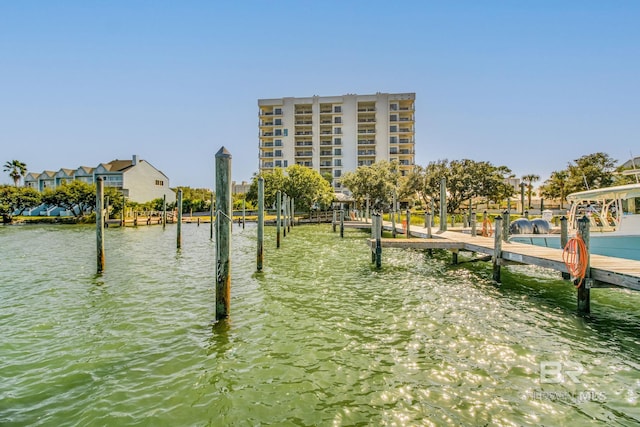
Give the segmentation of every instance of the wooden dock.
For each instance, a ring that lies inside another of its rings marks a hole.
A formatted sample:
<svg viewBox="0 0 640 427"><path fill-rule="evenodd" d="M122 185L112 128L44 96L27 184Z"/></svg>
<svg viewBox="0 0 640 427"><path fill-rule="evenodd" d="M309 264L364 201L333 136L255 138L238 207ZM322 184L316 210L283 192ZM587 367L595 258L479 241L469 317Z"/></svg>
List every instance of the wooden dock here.
<svg viewBox="0 0 640 427"><path fill-rule="evenodd" d="M493 237L472 236L469 229L465 232L449 231L434 231L431 238L427 238L428 229L411 224L410 237L402 236L394 238L381 238L381 248L428 249L444 249L455 253L454 262L457 262L457 251L465 251L488 255L495 257L495 241ZM631 260L590 254L590 266L591 280L588 284L588 288L617 287L640 291L640 261ZM567 274L567 268L562 258L563 250L519 243L502 242L500 256L497 260L498 265L520 264L533 265L555 270ZM368 239L371 250L375 252L376 244L376 239ZM391 222L383 222L383 229L391 231ZM396 227L397 232L404 232L401 227Z"/></svg>

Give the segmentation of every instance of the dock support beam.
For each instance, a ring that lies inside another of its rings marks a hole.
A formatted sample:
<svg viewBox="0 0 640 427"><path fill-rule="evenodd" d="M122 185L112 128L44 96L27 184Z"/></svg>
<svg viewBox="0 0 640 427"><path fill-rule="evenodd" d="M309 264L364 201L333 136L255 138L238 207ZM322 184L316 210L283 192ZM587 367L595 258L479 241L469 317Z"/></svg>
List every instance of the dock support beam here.
<svg viewBox="0 0 640 427"><path fill-rule="evenodd" d="M264 229L264 178L259 176L258 181L258 215L257 222L258 220L257 229L257 271L261 272L263 268Z"/></svg>
<svg viewBox="0 0 640 427"><path fill-rule="evenodd" d="M332 221L332 230L335 234L336 231L337 221L337 212L334 208L333 212Z"/></svg>
<svg viewBox="0 0 640 427"><path fill-rule="evenodd" d="M374 216L375 220L375 232L376 236L375 237L376 241L375 254L375 261L377 269L381 268L382 247L381 245L382 223L382 217L380 213L376 213Z"/></svg>
<svg viewBox="0 0 640 427"><path fill-rule="evenodd" d="M503 216L503 222L504 221L502 225L503 227L502 234L502 238L504 242L507 242L509 237L510 217L510 210L505 210ZM496 227L497 229L497 225L496 223Z"/></svg>
<svg viewBox="0 0 640 427"><path fill-rule="evenodd" d="M180 189L177 196L177 238L176 236L177 249L181 249L182 239L181 231L182 227L182 203L183 191Z"/></svg>
<svg viewBox="0 0 640 427"><path fill-rule="evenodd" d="M395 216L396 210L396 203L397 205L396 198L396 193L395 189L394 189L392 197L392 206L390 214L391 218L392 228L392 238L396 238L397 233L396 230L396 214Z"/></svg>
<svg viewBox="0 0 640 427"><path fill-rule="evenodd" d="M589 219L585 216L578 220L578 235L581 236L586 248L586 260L580 260L580 262L586 262L586 270L584 279L576 278L577 294L578 312L581 314L590 314L590 293L591 281L589 245L590 236L589 233Z"/></svg>
<svg viewBox="0 0 640 427"><path fill-rule="evenodd" d="M447 213L446 190L446 178L442 178L440 184L440 231L447 231Z"/></svg>
<svg viewBox="0 0 640 427"><path fill-rule="evenodd" d="M561 234L560 240L561 246L561 248L565 248L568 242L568 229L567 218L563 215L560 220ZM567 272L562 272L561 274L563 279L566 280L570 280L570 274Z"/></svg>
<svg viewBox="0 0 640 427"><path fill-rule="evenodd" d="M281 218L282 198L282 194L280 189L276 193L276 247L280 249L281 229Z"/></svg>
<svg viewBox="0 0 640 427"><path fill-rule="evenodd" d="M407 209L406 212L406 237L409 238L410 238L410 229L411 213L409 209Z"/></svg>
<svg viewBox="0 0 640 427"><path fill-rule="evenodd" d="M341 209L340 212L340 237L343 238L344 236L344 209Z"/></svg>
<svg viewBox="0 0 640 427"><path fill-rule="evenodd" d="M96 231L97 253L97 273L100 274L104 271L105 262L104 247L104 227L105 223L104 216L104 183L102 178L98 177L96 182L97 186L96 197Z"/></svg>
<svg viewBox="0 0 640 427"><path fill-rule="evenodd" d="M216 268L216 320L228 317L230 305L230 290L231 286L230 259L232 217L231 164L231 155L223 146L215 156L215 177L216 207L217 211L216 220L216 255L217 259Z"/></svg>
<svg viewBox="0 0 640 427"><path fill-rule="evenodd" d="M470 220L471 232L471 236L475 237L477 235L476 224L476 214L473 210L470 214Z"/></svg>
<svg viewBox="0 0 640 427"><path fill-rule="evenodd" d="M492 258L493 266L493 280L500 283L500 270L502 251L502 219L499 215L495 218L494 253Z"/></svg>

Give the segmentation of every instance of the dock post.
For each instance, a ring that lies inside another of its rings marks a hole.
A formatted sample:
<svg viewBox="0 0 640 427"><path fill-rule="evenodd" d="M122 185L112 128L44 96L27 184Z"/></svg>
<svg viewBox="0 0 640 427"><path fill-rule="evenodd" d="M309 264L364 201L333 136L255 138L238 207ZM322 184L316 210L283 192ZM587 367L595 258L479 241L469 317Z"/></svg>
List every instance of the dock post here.
<svg viewBox="0 0 640 427"><path fill-rule="evenodd" d="M376 232L375 217L372 218L371 233L371 239L376 239ZM375 263L376 259L375 249L373 246L371 249L371 254L372 258L370 262Z"/></svg>
<svg viewBox="0 0 640 427"><path fill-rule="evenodd" d="M244 198L242 201L242 228L245 229L246 217L246 201Z"/></svg>
<svg viewBox="0 0 640 427"><path fill-rule="evenodd" d="M283 238L285 238L287 234L287 203L288 197L286 193L282 193L282 226Z"/></svg>
<svg viewBox="0 0 640 427"><path fill-rule="evenodd" d="M452 264L454 265L458 264L458 249L453 249L452 252Z"/></svg>
<svg viewBox="0 0 640 427"><path fill-rule="evenodd" d="M163 195L163 208L162 219L163 231L166 227L166 222L167 208L166 199L166 195L167 194Z"/></svg>
<svg viewBox="0 0 640 427"><path fill-rule="evenodd" d="M427 218L427 238L432 238L432 227L431 212L429 212L426 214Z"/></svg>
<svg viewBox="0 0 640 427"><path fill-rule="evenodd" d="M424 228L427 228L429 223L429 212L425 212L424 217Z"/></svg>
<svg viewBox="0 0 640 427"><path fill-rule="evenodd" d="M380 212L375 215L376 229L376 238L375 236L376 242L375 254L376 262L376 268L381 268L382 249L381 245L382 223L382 217Z"/></svg>
<svg viewBox="0 0 640 427"><path fill-rule="evenodd" d="M295 227L295 200L292 196L291 201L291 226L294 227ZM319 219L320 210L318 210L318 217Z"/></svg>
<svg viewBox="0 0 640 427"><path fill-rule="evenodd" d="M366 197L366 207L365 218L365 222L367 223L369 222L370 214L370 202L368 194Z"/></svg>
<svg viewBox="0 0 640 427"><path fill-rule="evenodd" d="M522 183L520 185L520 189L521 209L521 214L527 218L529 217L525 215L525 212L527 212L525 209L525 185L526 184Z"/></svg>
<svg viewBox="0 0 640 427"><path fill-rule="evenodd" d="M407 209L406 212L406 237L408 238L412 237L410 235L410 226L411 214L409 209Z"/></svg>
<svg viewBox="0 0 640 427"><path fill-rule="evenodd" d="M213 190L211 194L210 207L210 240L213 240L214 231L214 204L215 206L214 198L214 194Z"/></svg>
<svg viewBox="0 0 640 427"><path fill-rule="evenodd" d="M137 228L138 222L138 212L136 211L134 211L133 214L134 219L133 223Z"/></svg>
<svg viewBox="0 0 640 427"><path fill-rule="evenodd" d="M471 224L470 222L471 228L471 236L475 237L477 235L476 224L476 214L475 212L471 212L470 218Z"/></svg>
<svg viewBox="0 0 640 427"><path fill-rule="evenodd" d="M529 219L529 211L527 210L525 210L524 214L524 218Z"/></svg>
<svg viewBox="0 0 640 427"><path fill-rule="evenodd" d="M492 258L493 266L493 280L500 283L500 270L502 251L502 233L503 229L502 224L502 219L499 215L495 219L494 249L494 253Z"/></svg>
<svg viewBox="0 0 640 427"><path fill-rule="evenodd" d="M577 298L578 312L582 314L590 314L590 286L591 279L589 245L590 241L589 224L589 219L585 216L578 220L578 235L581 236L586 248L586 267L585 276L583 279L579 278L574 282L577 287ZM585 260L578 260L581 262L585 262Z"/></svg>
<svg viewBox="0 0 640 427"><path fill-rule="evenodd" d="M264 227L264 179L262 176L258 178L258 206L257 243L257 271L261 272L263 268L263 255Z"/></svg>
<svg viewBox="0 0 640 427"><path fill-rule="evenodd" d="M340 237L343 238L344 236L344 209L341 209L340 212Z"/></svg>
<svg viewBox="0 0 640 427"><path fill-rule="evenodd" d="M502 225L503 228L502 233L502 238L504 242L507 242L509 237L510 216L510 214L509 210L507 210L503 212L504 218ZM496 227L497 229L497 224Z"/></svg>
<svg viewBox="0 0 640 427"><path fill-rule="evenodd" d="M455 213L453 213L451 217L451 226L454 227L455 227Z"/></svg>
<svg viewBox="0 0 640 427"><path fill-rule="evenodd" d="M290 207L291 197L287 195L286 197L285 212L285 222L287 230L286 230L290 235L291 225L291 211Z"/></svg>
<svg viewBox="0 0 640 427"><path fill-rule="evenodd" d="M429 211L431 215L431 227L434 227L435 225L435 208L433 198L431 198L429 204Z"/></svg>
<svg viewBox="0 0 640 427"><path fill-rule="evenodd" d="M280 247L281 223L281 212L282 194L280 190L279 189L276 193L276 247L278 248Z"/></svg>
<svg viewBox="0 0 640 427"><path fill-rule="evenodd" d="M216 219L216 305L215 309L216 315L216 321L229 316L230 298L231 279L230 266L231 262L230 257L231 239L232 213L231 168L231 155L223 146L215 156L215 176L216 208L217 212Z"/></svg>
<svg viewBox="0 0 640 427"><path fill-rule="evenodd" d="M561 234L560 241L561 247L563 250L566 246L568 242L568 227L567 220L566 216L562 216L560 220ZM570 274L567 272L562 272L562 278L565 280L570 280Z"/></svg>
<svg viewBox="0 0 640 427"><path fill-rule="evenodd" d="M392 197L392 206L390 214L391 218L392 228L392 237L395 238L397 234L396 229L396 195L395 188Z"/></svg>
<svg viewBox="0 0 640 427"><path fill-rule="evenodd" d="M97 265L97 273L100 274L104 271L105 264L104 245L104 226L105 222L103 209L104 201L104 183L102 177L97 177L96 198L96 221Z"/></svg>
<svg viewBox="0 0 640 427"><path fill-rule="evenodd" d="M182 238L181 234L182 222L182 203L183 191L180 189L178 190L177 203L177 249L181 249Z"/></svg>
<svg viewBox="0 0 640 427"><path fill-rule="evenodd" d="M442 178L440 184L440 231L447 231L447 213L446 190L446 178Z"/></svg>
<svg viewBox="0 0 640 427"><path fill-rule="evenodd" d="M336 221L337 212L334 208L333 210L332 225L332 230L335 234L336 230L337 220Z"/></svg>

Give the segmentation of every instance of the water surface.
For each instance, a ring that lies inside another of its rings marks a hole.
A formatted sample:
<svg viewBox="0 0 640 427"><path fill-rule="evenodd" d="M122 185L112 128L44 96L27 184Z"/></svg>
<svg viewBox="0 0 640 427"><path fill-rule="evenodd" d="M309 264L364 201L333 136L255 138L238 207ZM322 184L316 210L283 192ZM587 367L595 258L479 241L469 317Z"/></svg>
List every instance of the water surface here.
<svg viewBox="0 0 640 427"><path fill-rule="evenodd" d="M307 426L387 425L576 425L639 425L638 396L640 392L640 295L629 290L593 290L591 318L577 317L575 289L548 270L520 267L503 270L503 285L492 283L489 264L475 263L452 266L445 252L431 258L421 251L384 250L382 270L373 269L363 233L348 229L343 240L326 225L296 227L275 250L274 228L266 229L265 272L255 273L256 225L233 229L231 318L214 324L214 245L209 239L209 225L185 224L182 250L176 250L175 225L106 230L106 272L96 276L95 229L89 226L0 226L0 426L247 425Z"/></svg>

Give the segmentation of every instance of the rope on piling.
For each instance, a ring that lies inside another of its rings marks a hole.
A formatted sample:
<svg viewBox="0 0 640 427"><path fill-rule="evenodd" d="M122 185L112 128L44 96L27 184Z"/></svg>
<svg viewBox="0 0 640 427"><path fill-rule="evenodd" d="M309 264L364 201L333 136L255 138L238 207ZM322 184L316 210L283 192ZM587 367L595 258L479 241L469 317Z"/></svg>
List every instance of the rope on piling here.
<svg viewBox="0 0 640 427"><path fill-rule="evenodd" d="M578 289L582 284L586 276L588 261L588 251L585 243L581 236L577 236L570 239L565 246L563 252L563 259L568 271L575 279L579 279L578 283L575 285Z"/></svg>

